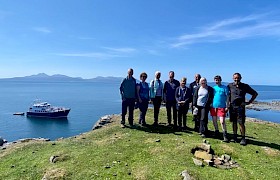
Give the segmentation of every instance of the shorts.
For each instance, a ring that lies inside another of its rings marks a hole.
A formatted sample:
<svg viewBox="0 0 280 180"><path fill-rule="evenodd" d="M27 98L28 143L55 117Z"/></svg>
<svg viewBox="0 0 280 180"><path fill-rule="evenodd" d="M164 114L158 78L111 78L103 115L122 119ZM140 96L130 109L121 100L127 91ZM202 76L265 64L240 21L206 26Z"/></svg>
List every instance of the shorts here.
<svg viewBox="0 0 280 180"><path fill-rule="evenodd" d="M211 116L226 117L226 113L225 108L211 108L210 111Z"/></svg>
<svg viewBox="0 0 280 180"><path fill-rule="evenodd" d="M230 118L230 122L237 122L241 124L244 124L245 122L246 115L245 114L245 106L231 106L229 109Z"/></svg>

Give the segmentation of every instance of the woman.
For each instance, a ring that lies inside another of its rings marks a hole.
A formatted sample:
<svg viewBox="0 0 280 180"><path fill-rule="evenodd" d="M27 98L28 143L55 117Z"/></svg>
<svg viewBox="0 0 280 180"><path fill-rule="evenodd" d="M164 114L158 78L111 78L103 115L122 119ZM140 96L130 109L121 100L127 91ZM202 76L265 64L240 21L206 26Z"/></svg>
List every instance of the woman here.
<svg viewBox="0 0 280 180"><path fill-rule="evenodd" d="M198 119L200 124L199 127L199 133L200 133L202 137L206 137L206 134L208 130L208 114L210 110L211 105L213 101L213 95L214 97L213 91L214 93L213 88L207 85L207 81L204 77L200 79L199 84L194 93L193 100L193 104L197 109L198 107Z"/></svg>
<svg viewBox="0 0 280 180"><path fill-rule="evenodd" d="M137 83L137 87L136 85L137 91L137 96L140 113L139 118L139 124L145 126L146 124L145 118L148 107L149 99L149 86L147 82L145 82L147 78L147 74L144 72L140 74L140 78L141 82Z"/></svg>
<svg viewBox="0 0 280 180"><path fill-rule="evenodd" d="M181 130L182 128L182 118L183 120L183 130L186 130L187 128L186 124L187 120L187 113L189 108L189 104L191 101L192 94L191 91L186 85L187 78L183 77L185 78L182 78L180 83L180 87L177 87L176 91L175 92L175 97L177 102L178 118L178 125L179 125L178 129ZM176 125L174 121L174 129L177 125L177 121L176 123Z"/></svg>
<svg viewBox="0 0 280 180"><path fill-rule="evenodd" d="M155 74L155 79L151 81L150 86L150 97L153 103L154 107L154 124L152 125L157 126L158 124L158 117L161 104L163 96L163 84L161 80L160 81L161 73L160 71L156 71Z"/></svg>

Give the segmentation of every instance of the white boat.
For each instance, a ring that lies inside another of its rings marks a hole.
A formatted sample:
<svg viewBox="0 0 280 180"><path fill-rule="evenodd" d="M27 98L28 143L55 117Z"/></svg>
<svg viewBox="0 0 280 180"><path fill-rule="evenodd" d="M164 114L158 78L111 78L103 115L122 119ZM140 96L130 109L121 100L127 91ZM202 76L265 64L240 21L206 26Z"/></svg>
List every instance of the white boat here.
<svg viewBox="0 0 280 180"><path fill-rule="evenodd" d="M42 102L37 100L32 104L26 114L28 118L29 117L39 117L56 118L66 118L68 115L71 109L69 108L61 107L57 107L53 106L47 102Z"/></svg>

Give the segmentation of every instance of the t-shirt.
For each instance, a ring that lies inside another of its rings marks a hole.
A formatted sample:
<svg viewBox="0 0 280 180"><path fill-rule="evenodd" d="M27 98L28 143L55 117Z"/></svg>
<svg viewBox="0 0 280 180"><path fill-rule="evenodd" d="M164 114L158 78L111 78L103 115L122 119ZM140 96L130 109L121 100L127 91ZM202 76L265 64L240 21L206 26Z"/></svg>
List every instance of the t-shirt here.
<svg viewBox="0 0 280 180"><path fill-rule="evenodd" d="M206 88L200 87L198 91L197 105L199 106L203 106L204 107L207 101L208 95L208 90Z"/></svg>
<svg viewBox="0 0 280 180"><path fill-rule="evenodd" d="M226 106L227 96L229 95L229 91L227 87L223 85L217 85L213 87L214 91L213 108L225 108Z"/></svg>

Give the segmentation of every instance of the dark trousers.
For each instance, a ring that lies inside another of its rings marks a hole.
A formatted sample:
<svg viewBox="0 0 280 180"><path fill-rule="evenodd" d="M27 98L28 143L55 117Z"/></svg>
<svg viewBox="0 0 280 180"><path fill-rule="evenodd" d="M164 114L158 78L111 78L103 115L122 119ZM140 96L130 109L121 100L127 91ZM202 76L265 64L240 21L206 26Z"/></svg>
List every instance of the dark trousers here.
<svg viewBox="0 0 280 180"><path fill-rule="evenodd" d="M152 99L154 107L154 123L157 124L158 122L158 120L159 112L162 100L161 96L156 96L156 97Z"/></svg>
<svg viewBox="0 0 280 180"><path fill-rule="evenodd" d="M127 113L127 107L129 110L129 114L128 118L129 124L133 124L133 115L135 104L135 99L133 98L126 98L126 99L122 101L122 119L121 123L124 124L125 124L125 117Z"/></svg>
<svg viewBox="0 0 280 180"><path fill-rule="evenodd" d="M142 103L139 103L139 111L140 109L139 122L140 124L144 124L146 123L145 118L148 107L148 100L146 100L142 99Z"/></svg>
<svg viewBox="0 0 280 180"><path fill-rule="evenodd" d="M166 106L167 116L168 124L171 124L172 115L171 114L171 108L173 111L173 116L174 126L176 122L177 124L177 115L176 100L171 101L167 100L166 102Z"/></svg>
<svg viewBox="0 0 280 180"><path fill-rule="evenodd" d="M199 132L202 134L206 134L208 130L208 114L210 110L210 108L208 107L204 107L198 106L198 117L200 124Z"/></svg>
<svg viewBox="0 0 280 180"><path fill-rule="evenodd" d="M183 123L183 127L186 127L187 119L187 115L189 107L189 104L181 106L178 107L178 123L179 127L182 127L182 121ZM175 127L175 122L174 125Z"/></svg>

